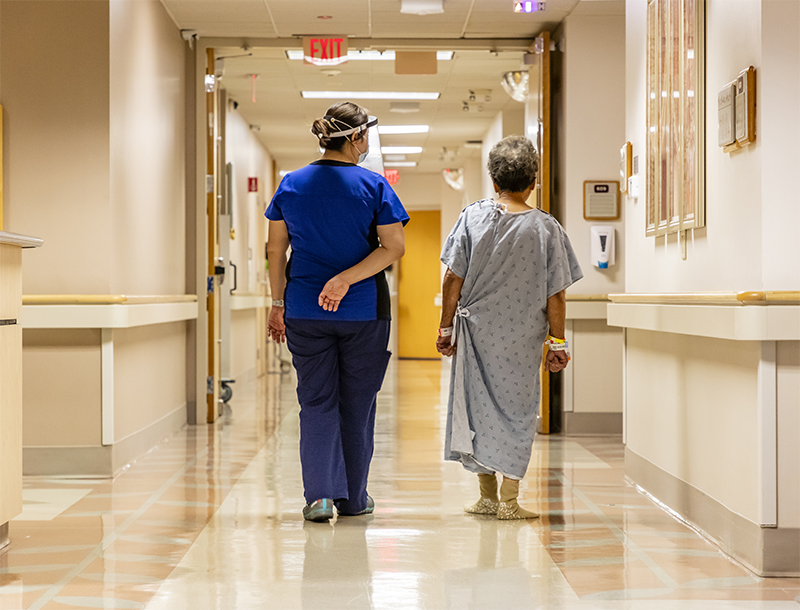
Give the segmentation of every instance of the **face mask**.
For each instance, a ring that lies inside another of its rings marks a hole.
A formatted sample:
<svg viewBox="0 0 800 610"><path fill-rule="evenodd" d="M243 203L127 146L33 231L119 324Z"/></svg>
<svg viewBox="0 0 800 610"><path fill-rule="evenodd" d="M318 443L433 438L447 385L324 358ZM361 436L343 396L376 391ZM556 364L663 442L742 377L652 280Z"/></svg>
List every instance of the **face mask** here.
<svg viewBox="0 0 800 610"><path fill-rule="evenodd" d="M364 162L367 158L369 154L369 147L366 148L368 149L364 152L359 154L358 162L356 163L360 164ZM358 150L357 147L356 150Z"/></svg>

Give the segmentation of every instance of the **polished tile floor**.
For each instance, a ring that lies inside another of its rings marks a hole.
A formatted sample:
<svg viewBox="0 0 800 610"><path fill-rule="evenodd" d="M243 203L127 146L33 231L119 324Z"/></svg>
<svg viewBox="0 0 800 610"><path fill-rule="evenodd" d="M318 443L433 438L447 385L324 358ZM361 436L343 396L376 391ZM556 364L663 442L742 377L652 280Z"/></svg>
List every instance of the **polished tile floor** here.
<svg viewBox="0 0 800 610"><path fill-rule="evenodd" d="M443 401L446 397L447 367L432 361L403 361L393 364L379 399L376 445L370 488L378 506L373 516L342 518L331 524L304 523L298 451L297 408L291 376L271 376L237 389L229 412L214 426L186 428L111 480L69 479L27 479L24 514L12 523L12 546L0 555L0 609L146 608L150 610L262 609L465 610L563 609L800 610L800 579L758 579L629 485L623 475L623 448L618 438L539 438L522 493L523 504L543 514L536 522L504 522L463 513L462 506L476 500L476 480L456 464L442 462Z"/></svg>

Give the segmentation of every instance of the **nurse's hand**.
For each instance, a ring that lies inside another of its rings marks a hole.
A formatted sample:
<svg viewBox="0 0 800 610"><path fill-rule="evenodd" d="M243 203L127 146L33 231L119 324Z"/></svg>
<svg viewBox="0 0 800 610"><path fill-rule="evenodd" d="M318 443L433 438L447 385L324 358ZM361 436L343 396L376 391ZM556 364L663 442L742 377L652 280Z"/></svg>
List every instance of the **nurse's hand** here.
<svg viewBox="0 0 800 610"><path fill-rule="evenodd" d="M327 282L319 296L318 301L319 305L327 311L337 311L340 303L349 290L350 284L345 280L341 276L337 275Z"/></svg>
<svg viewBox="0 0 800 610"><path fill-rule="evenodd" d="M452 345L450 336L445 337L440 337L437 339L436 346L438 352L443 355L449 357L453 356L456 352L456 346Z"/></svg>
<svg viewBox="0 0 800 610"><path fill-rule="evenodd" d="M282 343L286 342L285 333L284 315L285 309L282 307L276 307L272 306L270 310L268 321L268 336L278 343Z"/></svg>

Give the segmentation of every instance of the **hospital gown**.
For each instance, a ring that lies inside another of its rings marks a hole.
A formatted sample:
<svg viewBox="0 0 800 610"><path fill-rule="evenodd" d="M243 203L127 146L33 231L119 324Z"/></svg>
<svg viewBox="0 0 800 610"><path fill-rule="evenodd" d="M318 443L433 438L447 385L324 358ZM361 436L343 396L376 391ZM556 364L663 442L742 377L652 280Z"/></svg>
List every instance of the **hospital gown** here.
<svg viewBox="0 0 800 610"><path fill-rule="evenodd" d="M454 324L457 349L452 366L445 443L445 459L461 462L466 469L479 473L499 472L510 478L520 479L525 475L531 454L540 396L539 373L544 341L548 333L547 299L570 286L583 275L572 247L562 227L552 216L538 209L519 213L507 213L502 205L490 200L482 200L465 207L445 243L440 260L455 274L464 279Z"/></svg>

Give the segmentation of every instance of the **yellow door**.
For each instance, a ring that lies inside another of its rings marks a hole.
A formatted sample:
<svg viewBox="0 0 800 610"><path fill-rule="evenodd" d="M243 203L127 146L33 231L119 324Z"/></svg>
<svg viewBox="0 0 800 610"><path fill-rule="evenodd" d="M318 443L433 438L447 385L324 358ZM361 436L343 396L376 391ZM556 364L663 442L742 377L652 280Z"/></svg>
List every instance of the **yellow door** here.
<svg viewBox="0 0 800 610"><path fill-rule="evenodd" d="M441 310L435 304L435 297L440 291L441 268L439 260L441 243L439 211L410 211L410 221L405 229L406 255L400 260L398 294L398 354L400 358L440 358L435 345Z"/></svg>

